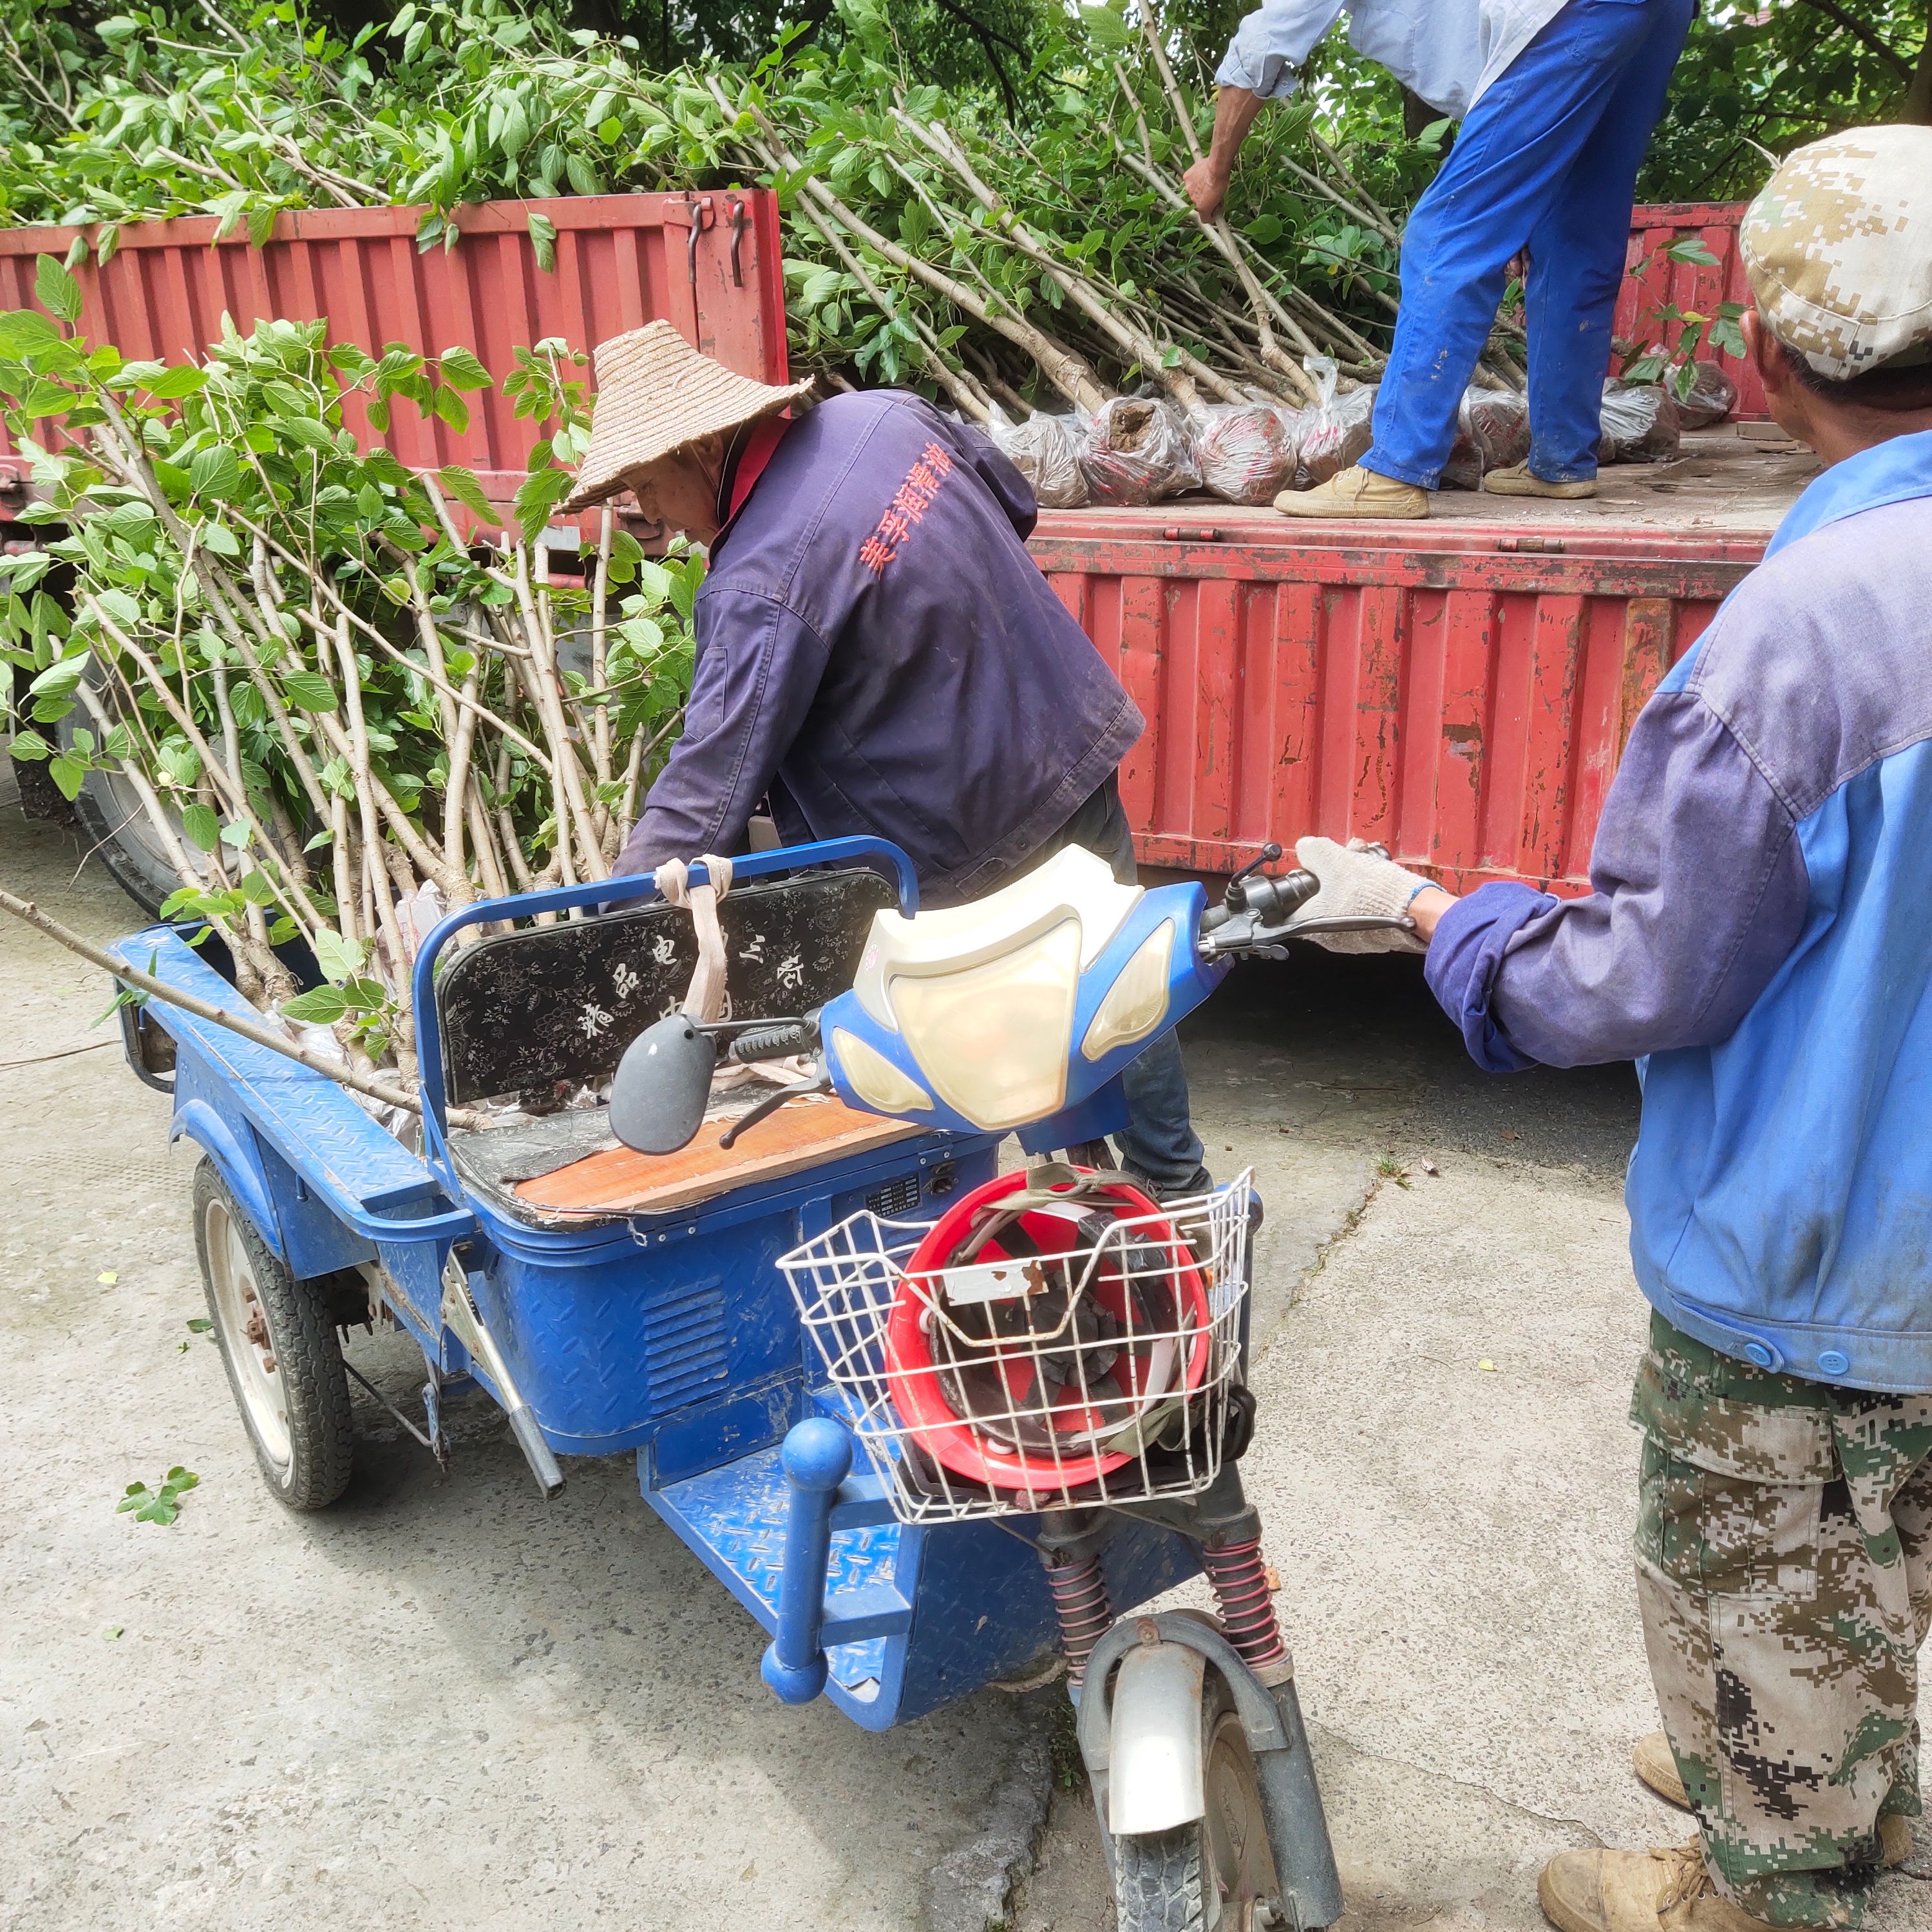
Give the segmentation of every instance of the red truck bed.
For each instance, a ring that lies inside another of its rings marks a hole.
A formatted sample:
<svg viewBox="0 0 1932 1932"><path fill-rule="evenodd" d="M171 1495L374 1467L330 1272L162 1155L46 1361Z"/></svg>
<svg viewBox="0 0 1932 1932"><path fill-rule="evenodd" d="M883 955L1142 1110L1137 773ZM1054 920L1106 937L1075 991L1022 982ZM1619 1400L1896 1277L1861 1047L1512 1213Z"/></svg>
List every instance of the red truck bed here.
<svg viewBox="0 0 1932 1932"><path fill-rule="evenodd" d="M1144 860L1154 866L1214 875L1245 863L1265 841L1312 833L1381 839L1399 858L1460 890L1489 878L1516 878L1563 893L1582 890L1600 802L1636 712L1668 665L1692 644L1726 593L1761 556L1766 538L1816 466L1796 446L1761 440L1756 424L1692 435L1673 462L1605 470L1600 496L1578 503L1516 503L1472 494L1442 493L1430 522L1396 524L1290 524L1270 512L1189 501L1148 509L1047 512L1031 548L1060 595L1137 698L1149 728L1123 767L1123 792Z"/></svg>
<svg viewBox="0 0 1932 1932"><path fill-rule="evenodd" d="M1754 561L1809 464L1731 430L1691 439L1676 463L1606 472L1603 494L1584 505L1514 505L1448 494L1427 524L1290 526L1270 513L1189 501L1144 511L1048 513L1033 547L1060 593L1134 692L1150 723L1123 776L1144 858L1158 866L1225 873L1271 837L1371 836L1454 886L1498 877L1580 890L1600 802L1635 710ZM218 333L220 316L328 317L334 335L376 350L396 339L432 354L460 344L502 374L514 347L559 334L580 350L656 315L743 374L782 381L786 357L778 207L763 190L492 203L460 212L461 244L420 254L413 238L421 210L388 208L284 214L264 249L236 237L212 246L212 220L128 225L107 268L82 267L85 333L139 356L188 356ZM1697 204L1635 209L1618 334L1647 341L1660 304L1702 310L1744 297L1734 206ZM512 422L500 398L479 398L464 436L400 411L388 440L406 462L472 465L494 498L507 500L520 476L530 427ZM67 252L72 229L0 230L0 307L30 301L35 256ZM26 500L25 464L0 440L0 518ZM556 228L555 270L540 272L527 230L533 212ZM1666 245L1694 235L1715 261L1673 262ZM1736 366L1742 416L1762 412L1748 371ZM27 530L0 524L0 541L32 542Z"/></svg>

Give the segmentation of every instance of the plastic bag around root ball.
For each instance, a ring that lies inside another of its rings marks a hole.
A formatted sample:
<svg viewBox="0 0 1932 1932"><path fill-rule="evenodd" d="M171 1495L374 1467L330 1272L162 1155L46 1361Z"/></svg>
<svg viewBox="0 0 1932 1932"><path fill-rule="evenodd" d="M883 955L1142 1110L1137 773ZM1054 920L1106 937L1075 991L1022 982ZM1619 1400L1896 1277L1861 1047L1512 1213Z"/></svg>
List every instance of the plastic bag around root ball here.
<svg viewBox="0 0 1932 1932"><path fill-rule="evenodd" d="M1202 481L1189 420L1177 406L1163 399L1115 397L1102 404L1090 417L1081 460L1092 501L1108 505L1143 506L1165 500L1198 487Z"/></svg>
<svg viewBox="0 0 1932 1932"><path fill-rule="evenodd" d="M1736 405L1738 392L1736 382L1718 364L1707 362L1694 364L1694 379L1689 394L1676 397L1682 429L1693 430L1708 428L1727 418Z"/></svg>
<svg viewBox="0 0 1932 1932"><path fill-rule="evenodd" d="M1677 455L1681 445L1681 417L1675 398L1661 386L1611 379L1606 381L1602 391L1599 461L1604 464L1660 461Z"/></svg>
<svg viewBox="0 0 1932 1932"><path fill-rule="evenodd" d="M1082 508L1090 500L1082 459L1090 422L1084 412L1057 415L1037 412L1016 423L994 407L988 425L988 433L996 447L1012 461L1032 488L1039 506L1045 509Z"/></svg>
<svg viewBox="0 0 1932 1932"><path fill-rule="evenodd" d="M1297 414L1293 424L1298 458L1294 488L1305 490L1324 483L1366 455L1372 440L1372 417L1376 394L1375 385L1363 385L1339 394L1339 372L1331 358L1306 357L1304 365L1316 383L1318 400Z"/></svg>
<svg viewBox="0 0 1932 1932"><path fill-rule="evenodd" d="M1459 406L1457 438L1438 479L1442 488L1477 490L1486 472L1523 463L1527 459L1531 440L1527 398L1513 392L1486 390L1472 387L1466 391Z"/></svg>
<svg viewBox="0 0 1932 1932"><path fill-rule="evenodd" d="M1297 462L1294 412L1280 406L1258 402L1211 405L1196 412L1192 418L1195 448L1202 484L1214 496L1232 504L1266 505L1293 482Z"/></svg>

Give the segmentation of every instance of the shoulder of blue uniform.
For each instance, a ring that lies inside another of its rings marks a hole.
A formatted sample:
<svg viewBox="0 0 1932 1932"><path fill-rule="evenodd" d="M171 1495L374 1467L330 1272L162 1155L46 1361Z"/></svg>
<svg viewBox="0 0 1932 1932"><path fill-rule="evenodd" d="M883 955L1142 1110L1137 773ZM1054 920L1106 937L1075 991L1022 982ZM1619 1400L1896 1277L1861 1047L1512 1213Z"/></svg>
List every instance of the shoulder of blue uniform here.
<svg viewBox="0 0 1932 1932"><path fill-rule="evenodd" d="M1859 510L1818 526L1768 558L1728 598L1696 646L1694 662L1675 667L1660 688L1702 703L1724 724L1796 816L1805 816L1834 788L1880 756L1932 736L1932 655L1924 650L1924 611L1932 606L1932 498L1917 498Z"/></svg>

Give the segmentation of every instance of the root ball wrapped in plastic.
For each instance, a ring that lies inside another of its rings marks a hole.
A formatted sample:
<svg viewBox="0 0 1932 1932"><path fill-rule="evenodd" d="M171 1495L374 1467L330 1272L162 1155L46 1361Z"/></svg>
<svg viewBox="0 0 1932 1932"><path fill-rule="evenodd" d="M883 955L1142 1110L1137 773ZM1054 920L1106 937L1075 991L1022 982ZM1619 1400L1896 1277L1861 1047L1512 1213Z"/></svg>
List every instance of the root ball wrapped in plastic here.
<svg viewBox="0 0 1932 1932"><path fill-rule="evenodd" d="M1681 417L1676 399L1660 386L1611 379L1604 382L1602 394L1599 461L1607 464L1660 461L1678 454L1681 443Z"/></svg>
<svg viewBox="0 0 1932 1932"><path fill-rule="evenodd" d="M1332 358L1318 356L1304 358L1304 367L1317 384L1318 400L1298 414L1294 425L1298 454L1296 488L1314 488L1359 461L1370 448L1376 390L1373 385L1362 385L1346 393L1339 393L1339 372Z"/></svg>
<svg viewBox="0 0 1932 1932"><path fill-rule="evenodd" d="M1041 508L1070 508L1084 506L1090 499L1082 458L1090 422L1084 413L1054 415L1040 411L1016 424L994 407L988 427L991 439L1030 484Z"/></svg>
<svg viewBox="0 0 1932 1932"><path fill-rule="evenodd" d="M1694 380L1688 394L1679 395L1677 399L1682 428L1688 431L1712 427L1729 417L1736 405L1738 392L1736 382L1718 364L1705 361L1694 364Z"/></svg>
<svg viewBox="0 0 1932 1932"><path fill-rule="evenodd" d="M1198 487L1201 478L1190 425L1181 410L1164 399L1115 397L1105 403L1090 416L1082 461L1093 501L1111 505L1140 506L1158 502Z"/></svg>
<svg viewBox="0 0 1932 1932"><path fill-rule="evenodd" d="M1525 397L1509 391L1491 391L1472 387L1466 391L1459 406L1456 440L1439 478L1441 488L1472 490L1480 489L1482 477L1490 471L1521 463L1528 457L1530 440L1528 404Z"/></svg>
<svg viewBox="0 0 1932 1932"><path fill-rule="evenodd" d="M1197 412L1192 419L1195 448L1202 484L1217 498L1232 503L1264 506L1293 482L1297 460L1293 411L1264 402L1212 405Z"/></svg>

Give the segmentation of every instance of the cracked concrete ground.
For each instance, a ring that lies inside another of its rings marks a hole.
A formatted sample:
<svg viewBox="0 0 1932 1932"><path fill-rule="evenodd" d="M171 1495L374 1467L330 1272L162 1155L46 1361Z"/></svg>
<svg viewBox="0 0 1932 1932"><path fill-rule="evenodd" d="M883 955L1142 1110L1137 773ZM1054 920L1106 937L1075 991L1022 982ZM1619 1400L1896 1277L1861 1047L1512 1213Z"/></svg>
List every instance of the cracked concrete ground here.
<svg viewBox="0 0 1932 1932"><path fill-rule="evenodd" d="M862 1734L826 1706L787 1711L758 1682L760 1636L639 1500L627 1462L572 1462L566 1498L546 1509L492 1411L458 1411L459 1454L449 1482L359 1393L358 1481L337 1511L291 1520L256 1479L213 1348L184 1327L202 1309L185 1208L192 1155L164 1150L165 1102L135 1084L112 1048L0 1070L0 1146L13 1178L0 1379L16 1478L0 1528L0 1759L13 1807L0 1851L0 1921L23 1932L264 1927L696 1932L723 1924L797 1932L979 1932L1016 1870L1035 1864L1009 1915L1024 1932L1103 1932L1112 1923L1084 1791L1065 1784L1049 1692L1016 1702L988 1692L884 1738ZM1635 1445L1621 1418L1642 1316L1624 1263L1616 1178L1634 1117L1628 1070L1486 1082L1468 1068L1408 963L1309 958L1240 974L1190 1031L1189 1058L1213 1161L1254 1163L1270 1206L1256 1272L1263 1432L1246 1468L1265 1513L1355 1924L1531 1927L1535 1866L1560 1846L1676 1832L1624 1769L1624 1744L1652 1722L1626 1557ZM0 1063L86 1046L106 996L100 978L13 926L0 929L8 1011ZM99 936L133 922L112 886L83 874L64 835L22 821L0 777L0 878ZM172 1530L113 1514L122 1486L180 1460L203 1478ZM1889 1881L1880 1932L1927 1925L1922 1886ZM364 1356L380 1382L407 1387L406 1352Z"/></svg>

